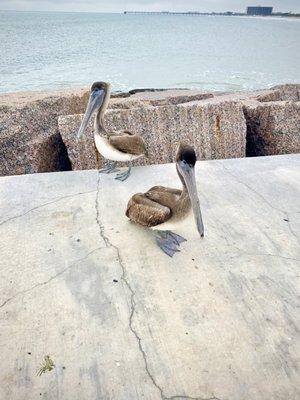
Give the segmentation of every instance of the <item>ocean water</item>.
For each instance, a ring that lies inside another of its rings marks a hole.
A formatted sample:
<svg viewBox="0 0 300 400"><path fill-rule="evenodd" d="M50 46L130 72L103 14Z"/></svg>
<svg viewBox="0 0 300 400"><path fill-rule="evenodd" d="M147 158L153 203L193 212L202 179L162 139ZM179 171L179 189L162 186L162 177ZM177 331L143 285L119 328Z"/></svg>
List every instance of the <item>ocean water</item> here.
<svg viewBox="0 0 300 400"><path fill-rule="evenodd" d="M0 12L0 92L39 90L88 85L95 80L107 80L111 82L114 90L125 90L141 87L163 88L172 87L185 87L227 91L263 88L286 82L300 82L300 19L208 16L100 14L84 13Z"/></svg>

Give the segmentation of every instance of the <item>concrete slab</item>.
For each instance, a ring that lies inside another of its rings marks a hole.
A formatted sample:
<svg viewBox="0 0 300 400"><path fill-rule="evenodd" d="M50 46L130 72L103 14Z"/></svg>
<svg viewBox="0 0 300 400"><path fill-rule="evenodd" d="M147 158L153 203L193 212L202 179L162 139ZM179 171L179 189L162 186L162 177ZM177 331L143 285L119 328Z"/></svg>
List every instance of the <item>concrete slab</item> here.
<svg viewBox="0 0 300 400"><path fill-rule="evenodd" d="M94 171L41 174L1 178L0 247L0 399L7 399L194 399L247 400L300 399L299 362L300 358L299 311L300 157L295 155L246 159L202 162L197 164L197 178L206 229L206 237L200 241L192 223L187 223L181 232L189 239L182 246L182 252L170 260L156 247L151 233L130 223L124 216L127 201L134 192L143 191L155 184L179 186L174 165L165 165L135 168L130 179L123 184L108 176L100 176ZM43 359L48 355L56 366L49 371ZM46 371L38 376L40 366Z"/></svg>

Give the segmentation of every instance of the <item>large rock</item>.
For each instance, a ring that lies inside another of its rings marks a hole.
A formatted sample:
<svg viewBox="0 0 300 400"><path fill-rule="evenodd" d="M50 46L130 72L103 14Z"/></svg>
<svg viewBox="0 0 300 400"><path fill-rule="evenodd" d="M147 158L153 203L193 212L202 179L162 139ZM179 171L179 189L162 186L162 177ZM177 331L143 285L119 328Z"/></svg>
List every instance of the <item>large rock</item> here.
<svg viewBox="0 0 300 400"><path fill-rule="evenodd" d="M181 138L186 137L197 145L202 158L240 157L245 155L245 136L242 132L244 124L241 108L245 103L245 112L248 128L248 148L251 147L254 155L265 154L265 150L251 146L253 126L256 126L257 119L265 119L268 115L257 117L262 104L278 101L300 101L300 85L292 84L277 86L269 90L250 92L224 93L206 93L200 90L181 90L177 89L165 90L134 90L127 93L114 93L110 102L107 123L109 127L123 129L127 127L144 135L150 147L150 160L140 160L140 163L166 162L172 160L174 149L174 142ZM87 102L88 88L80 89L73 88L68 90L45 92L35 92L0 94L0 175L7 175L27 173L66 170L72 167L58 128L58 117L83 113ZM65 134L64 139L68 146L69 154L75 168L89 168L96 167L91 130L80 147L73 141L80 122L80 116L63 118L60 122ZM297 136L291 142L283 144L282 151L297 152ZM294 126L291 136L299 134L298 128ZM250 113L246 110L250 103L253 109ZM268 151L273 151L270 145ZM82 153L82 147L86 148Z"/></svg>
<svg viewBox="0 0 300 400"><path fill-rule="evenodd" d="M296 153L300 152L300 102L282 101L274 101L276 102L257 103L253 102L245 103L244 108L245 115L247 122L247 156L257 156L281 154Z"/></svg>
<svg viewBox="0 0 300 400"><path fill-rule="evenodd" d="M287 84L283 85L279 85L275 86L272 88L274 91L278 91L280 94L280 100L294 101L295 102L300 101L300 84Z"/></svg>
<svg viewBox="0 0 300 400"><path fill-rule="evenodd" d="M214 97L212 93L200 91L201 90L177 89L170 90L134 90L130 91L132 99L141 100L155 106L159 106L173 104L173 105L178 104L184 103L197 100L201 100Z"/></svg>
<svg viewBox="0 0 300 400"><path fill-rule="evenodd" d="M300 84L287 84L283 85L279 85L275 86L269 90L267 91L263 91L256 96L256 99L261 102L282 101L286 100L295 102L300 101Z"/></svg>
<svg viewBox="0 0 300 400"><path fill-rule="evenodd" d="M211 99L190 102L173 105L164 105L155 106L141 102L136 108L122 109L115 108L108 110L105 116L105 123L107 130L128 129L143 136L148 146L149 158L136 161L138 165L161 163L167 163L172 161L179 141L186 141L194 145L201 159L232 158L245 157L246 135L246 126L241 103L216 97ZM102 165L103 159L98 166L93 137L93 126L91 122L81 142L76 142L76 136L82 117L81 115L59 116L59 130L66 146L73 169L90 169Z"/></svg>
<svg viewBox="0 0 300 400"><path fill-rule="evenodd" d="M67 89L63 91L11 93L0 95L0 175L6 175L66 170L70 169L71 165L63 142L58 129L57 119L59 115L78 114L84 112L88 96L88 88L83 89ZM199 91L179 90L161 90L154 93L148 92L134 91L132 95L128 93L113 93L109 107L120 109L126 109L138 107L142 103L152 103L161 104L168 102L175 104L190 100L197 100L212 97L212 94Z"/></svg>
<svg viewBox="0 0 300 400"><path fill-rule="evenodd" d="M77 94L72 94L39 98L26 102L21 99L20 103L14 102L11 106L4 105L0 105L0 175L22 174L27 173L55 171L70 169L70 165L65 148L59 133L57 119L60 114L80 113L84 110L88 95L87 91L81 91Z"/></svg>

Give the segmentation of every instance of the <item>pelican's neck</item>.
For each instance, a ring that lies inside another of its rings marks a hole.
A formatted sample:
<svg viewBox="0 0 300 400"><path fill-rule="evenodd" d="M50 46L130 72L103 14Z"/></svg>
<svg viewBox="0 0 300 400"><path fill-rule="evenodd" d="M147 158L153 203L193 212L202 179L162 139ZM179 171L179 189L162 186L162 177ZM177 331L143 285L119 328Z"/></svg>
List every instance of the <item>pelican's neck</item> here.
<svg viewBox="0 0 300 400"><path fill-rule="evenodd" d="M189 196L188 193L187 187L185 182L181 174L180 173L178 168L176 164L176 167L177 173L181 181L182 185L182 192L180 197L179 200L182 198L186 198L184 197Z"/></svg>
<svg viewBox="0 0 300 400"><path fill-rule="evenodd" d="M177 201L177 205L176 207L179 212L187 211L189 210L191 206L191 202L187 188L186 184L183 178L178 169L177 164L176 167L177 173L181 181L182 185L182 191L180 196L178 200Z"/></svg>
<svg viewBox="0 0 300 400"><path fill-rule="evenodd" d="M103 102L98 111L96 115L94 123L95 129L95 134L97 134L101 136L108 136L108 132L106 130L104 126L104 117L106 110L107 109L110 97L110 87L108 87L105 92L105 96Z"/></svg>

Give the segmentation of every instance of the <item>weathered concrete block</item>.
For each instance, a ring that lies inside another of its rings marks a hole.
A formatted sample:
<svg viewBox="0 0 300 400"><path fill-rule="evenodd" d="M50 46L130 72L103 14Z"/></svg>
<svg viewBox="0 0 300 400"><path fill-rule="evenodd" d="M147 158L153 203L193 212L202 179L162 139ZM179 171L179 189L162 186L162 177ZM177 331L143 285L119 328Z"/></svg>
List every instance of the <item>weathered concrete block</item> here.
<svg viewBox="0 0 300 400"><path fill-rule="evenodd" d="M128 199L137 191L142 192L157 184L172 187L181 187L174 164L134 168L125 185L109 175L98 175L97 171L76 171L0 178L0 325L0 400L182 400L186 399L237 400L299 400L300 319L299 306L300 215L299 210L300 170L300 155L198 162L196 166L196 178L206 232L204 238L200 239L193 218L188 219L176 232L187 239L173 258L169 258L158 248L151 232L130 222L124 215ZM47 354L53 361L55 368L37 376Z"/></svg>
<svg viewBox="0 0 300 400"><path fill-rule="evenodd" d="M247 122L247 156L271 155L295 153L300 152L300 102L276 101L277 102L258 103L245 103L244 108L245 115Z"/></svg>
<svg viewBox="0 0 300 400"><path fill-rule="evenodd" d="M143 136L148 146L149 158L137 160L135 164L140 165L160 163L167 163L172 161L179 141L185 140L194 145L201 159L232 158L245 157L246 137L246 125L241 104L233 101L225 101L220 97L200 101L196 101L174 105L153 106L140 103L139 107L127 109L109 109L105 116L105 123L107 130L128 129ZM63 140L66 146L73 169L89 169L97 167L93 135L93 126L91 122L81 143L76 142L76 134L80 125L82 116L78 115L59 116L59 129Z"/></svg>

